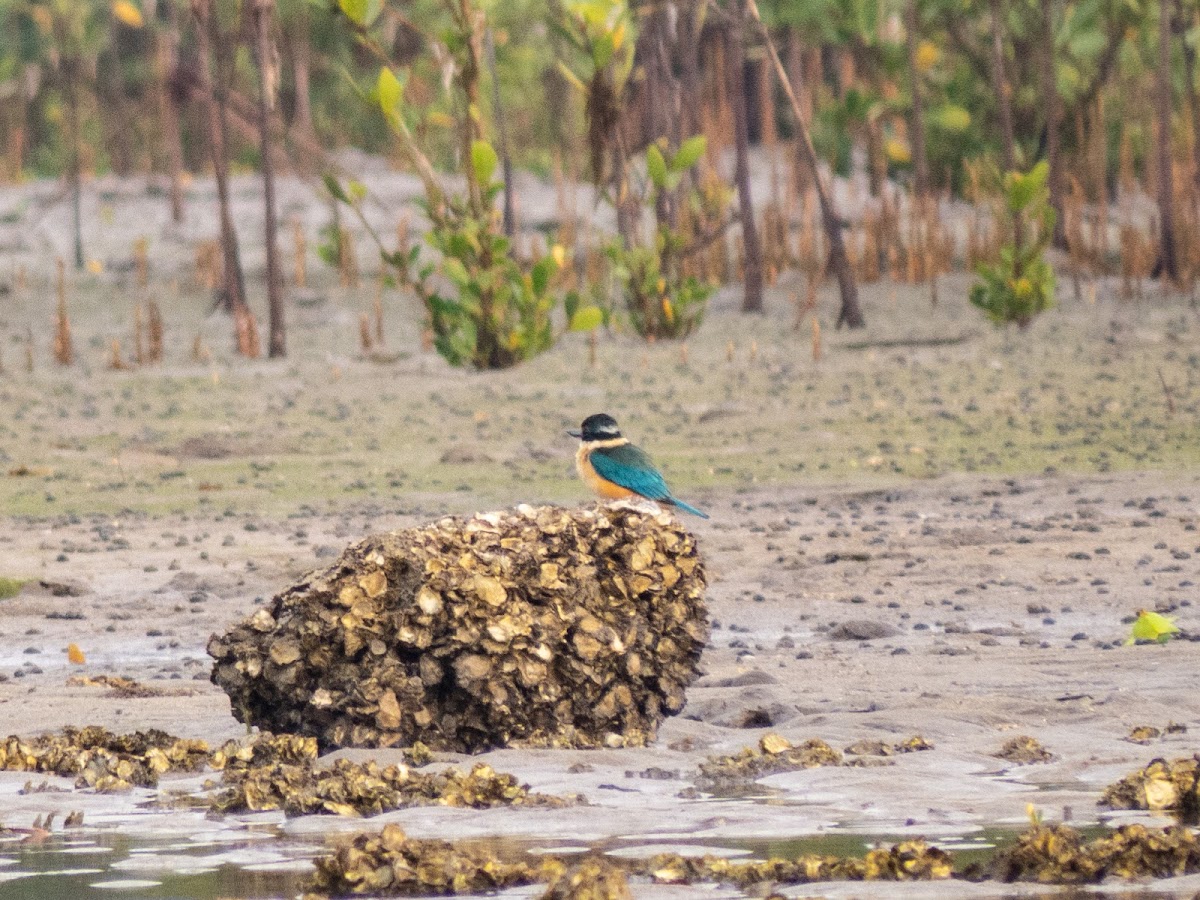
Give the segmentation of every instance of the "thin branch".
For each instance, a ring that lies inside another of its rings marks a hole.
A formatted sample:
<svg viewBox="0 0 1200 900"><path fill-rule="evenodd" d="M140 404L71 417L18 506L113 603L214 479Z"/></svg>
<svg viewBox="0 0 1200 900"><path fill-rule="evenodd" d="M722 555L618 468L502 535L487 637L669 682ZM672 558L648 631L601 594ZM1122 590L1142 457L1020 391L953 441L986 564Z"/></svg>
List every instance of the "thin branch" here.
<svg viewBox="0 0 1200 900"><path fill-rule="evenodd" d="M733 212L731 215L712 229L697 236L688 246L676 253L681 259L689 257L703 250L724 236L730 227L739 222L741 218L737 212Z"/></svg>

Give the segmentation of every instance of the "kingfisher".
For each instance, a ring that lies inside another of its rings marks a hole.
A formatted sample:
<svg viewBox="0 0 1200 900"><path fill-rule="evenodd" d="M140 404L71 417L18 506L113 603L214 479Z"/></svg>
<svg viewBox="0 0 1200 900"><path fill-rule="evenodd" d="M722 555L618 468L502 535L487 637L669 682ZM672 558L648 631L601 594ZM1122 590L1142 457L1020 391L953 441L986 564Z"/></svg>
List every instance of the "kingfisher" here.
<svg viewBox="0 0 1200 900"><path fill-rule="evenodd" d="M582 422L580 431L568 431L568 435L580 439L581 443L576 456L576 467L582 479L601 498L615 500L637 497L672 506L705 519L710 518L706 513L674 497L662 476L646 453L622 435L615 419L603 413L590 416Z"/></svg>

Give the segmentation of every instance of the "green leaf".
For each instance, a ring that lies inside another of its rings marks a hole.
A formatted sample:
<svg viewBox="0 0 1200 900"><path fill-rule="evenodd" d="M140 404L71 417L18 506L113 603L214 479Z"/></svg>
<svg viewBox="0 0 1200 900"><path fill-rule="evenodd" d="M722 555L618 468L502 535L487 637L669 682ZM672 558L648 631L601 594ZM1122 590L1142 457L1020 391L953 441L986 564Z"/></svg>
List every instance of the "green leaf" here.
<svg viewBox="0 0 1200 900"><path fill-rule="evenodd" d="M855 88L851 88L846 93L843 103L843 111L848 120L855 122L865 122L868 118L873 101L869 95Z"/></svg>
<svg viewBox="0 0 1200 900"><path fill-rule="evenodd" d="M337 200L347 204L351 202L349 198L336 178L331 173L323 173L322 178L326 188L333 197Z"/></svg>
<svg viewBox="0 0 1200 900"><path fill-rule="evenodd" d="M479 184L486 187L490 183L498 162L498 158L496 152L488 142L481 140L477 140L472 143L471 152L471 160L474 173Z"/></svg>
<svg viewBox="0 0 1200 900"><path fill-rule="evenodd" d="M681 173L695 165L706 150L706 137L702 135L696 135L683 141L679 148L671 159L669 167L672 172Z"/></svg>
<svg viewBox="0 0 1200 900"><path fill-rule="evenodd" d="M590 331L600 326L603 322L603 312L598 306L590 305L579 309L571 316L569 327L570 331Z"/></svg>
<svg viewBox="0 0 1200 900"><path fill-rule="evenodd" d="M654 186L660 190L666 189L667 167L664 157L656 144L651 144L647 151L646 158L648 175Z"/></svg>
<svg viewBox="0 0 1200 900"><path fill-rule="evenodd" d="M1006 178L1006 190L1009 209L1013 212L1020 212L1027 208L1036 196L1040 185L1035 174L1044 163L1040 163L1029 174L1023 174L1016 172L1011 172Z"/></svg>
<svg viewBox="0 0 1200 900"><path fill-rule="evenodd" d="M608 65L615 51L615 42L612 32L601 35L593 45L592 53L594 66L597 71L602 70Z"/></svg>
<svg viewBox="0 0 1200 900"><path fill-rule="evenodd" d="M606 24L614 4L609 0L578 0L578 2L571 3L569 7L570 12L582 19L588 25L594 27L602 27Z"/></svg>
<svg viewBox="0 0 1200 900"><path fill-rule="evenodd" d="M403 100L403 85L389 67L381 67L377 81L377 89L380 107L385 117L390 122L393 117L399 117Z"/></svg>
<svg viewBox="0 0 1200 900"><path fill-rule="evenodd" d="M361 26L366 26L367 22L369 0L338 0L339 9L355 24Z"/></svg>
<svg viewBox="0 0 1200 900"><path fill-rule="evenodd" d="M588 87L581 78L574 73L562 60L557 60L557 68L560 74L572 85L582 93L586 95L588 91Z"/></svg>
<svg viewBox="0 0 1200 900"><path fill-rule="evenodd" d="M463 263L459 260L452 257L443 260L442 268L444 275L460 289L464 289L470 280L470 276L467 271Z"/></svg>
<svg viewBox="0 0 1200 900"><path fill-rule="evenodd" d="M954 134L962 133L970 127L971 121L971 116L969 111L963 107L953 103L946 103L936 110L933 117L934 121L938 127L947 132Z"/></svg>
<svg viewBox="0 0 1200 900"><path fill-rule="evenodd" d="M383 0L337 0L337 4L349 20L363 29L369 28L383 10Z"/></svg>
<svg viewBox="0 0 1200 900"><path fill-rule="evenodd" d="M1048 182L1049 168L1049 164L1047 160L1043 160L1034 165L1026 177L1033 182L1035 192L1044 188Z"/></svg>
<svg viewBox="0 0 1200 900"><path fill-rule="evenodd" d="M567 27L562 21L552 20L549 24L550 31L569 44L577 51L582 52L588 52L584 42L574 29Z"/></svg>
<svg viewBox="0 0 1200 900"><path fill-rule="evenodd" d="M546 291L551 277L557 269L557 264L552 255L547 255L538 260L531 270L531 279L534 296L542 296Z"/></svg>

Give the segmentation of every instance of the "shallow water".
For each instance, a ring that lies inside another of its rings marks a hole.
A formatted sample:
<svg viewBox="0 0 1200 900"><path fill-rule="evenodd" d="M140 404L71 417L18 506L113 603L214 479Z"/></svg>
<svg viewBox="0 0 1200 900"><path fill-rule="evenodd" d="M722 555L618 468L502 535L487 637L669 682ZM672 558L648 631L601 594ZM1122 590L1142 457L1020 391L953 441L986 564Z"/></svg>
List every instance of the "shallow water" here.
<svg viewBox="0 0 1200 900"><path fill-rule="evenodd" d="M112 900L116 898L173 898L192 900L289 898L299 896L317 848L261 832L246 832L243 839L210 840L201 832L186 840L86 830L68 835L59 833L38 842L18 836L0 840L0 897L4 900L43 900L60 897L76 900ZM496 849L568 856L597 851L619 859L647 858L661 853L726 856L742 861L770 857L792 857L808 854L860 856L877 847L887 847L906 838L896 835L846 834L739 840L680 840L650 843L615 839L597 843L524 840L489 841ZM906 885L827 883L803 886L803 896L847 897L852 896L890 896L889 890L902 891L904 897L953 897L958 889L974 898L1120 897L1126 900L1171 900L1193 896L1193 890L1160 890L1151 885L1109 886L1105 889L1040 888L1027 885L968 885L962 882L942 882ZM935 842L954 855L959 867L982 861L1017 838L1019 828L986 828ZM687 888L635 884L635 896L683 897ZM728 886L716 889L696 888L713 897L755 896ZM542 886L504 892L506 897L541 896ZM1109 831L1099 826L1082 829L1089 840Z"/></svg>
<svg viewBox="0 0 1200 900"><path fill-rule="evenodd" d="M311 848L291 852L277 841L253 840L216 844L202 840L165 840L107 832L86 832L69 835L56 834L42 841L15 838L0 841L0 896L6 900L41 900L58 897L80 900L112 900L125 897L148 898L268 898L297 896L311 867Z"/></svg>

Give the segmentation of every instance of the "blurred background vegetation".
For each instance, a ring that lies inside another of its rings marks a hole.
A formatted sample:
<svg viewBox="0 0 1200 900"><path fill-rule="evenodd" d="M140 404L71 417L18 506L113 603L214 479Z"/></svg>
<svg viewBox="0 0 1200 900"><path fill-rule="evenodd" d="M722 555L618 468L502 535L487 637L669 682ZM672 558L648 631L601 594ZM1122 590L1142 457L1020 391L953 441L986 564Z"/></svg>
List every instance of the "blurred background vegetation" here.
<svg viewBox="0 0 1200 900"><path fill-rule="evenodd" d="M330 153L348 146L388 158L399 168L463 176L471 203L429 243L443 255L459 233L498 235L502 204L505 235L492 249L516 256L510 199L490 201L491 167L481 189L472 173L473 140L500 154L494 191L511 186L513 166L566 186L591 182L616 210L621 246L599 244L558 260L556 282L577 310L582 292L611 321L597 286L606 265L640 333L680 335L675 303L702 309L707 284L743 279L746 311L761 309L762 282L797 267L814 283L836 275L844 298L839 324L862 325L852 286L855 278L934 279L952 266L993 266L997 321L1022 321L1004 312L1028 288L1022 253L1001 254L1004 247L1053 245L1069 253L1073 278L1085 269L1137 279L1162 275L1190 283L1199 261L1200 110L1196 82L1197 0L488 0L0 0L0 182L62 176L75 189L91 174L161 174L177 220L185 216L183 187L192 173L275 169L311 177L356 175L330 163ZM425 282L447 272L413 269L418 254L380 242L383 259L424 298L434 322L456 304L469 330L453 333L464 359L505 356L472 350L476 330L493 327L490 295L468 310L459 301L499 276L491 259L461 259L467 270L449 301ZM1048 215L1008 209L1013 173L1028 172L1044 161ZM231 222L221 244L227 263L224 299L235 314L243 296ZM677 174L662 167L693 136L704 137L704 157ZM941 205L961 199L981 210L949 231L941 224ZM504 270L518 303L542 303L552 284L522 294L518 270ZM836 204L819 172L854 178ZM540 252L581 240L566 222ZM361 197L325 179L334 196L353 207ZM1053 301L1049 269L1033 289ZM767 194L751 198L751 151L756 178ZM716 239L728 258L720 263L706 251ZM806 164L806 142L824 166ZM645 232L643 212L657 224Z"/></svg>
<svg viewBox="0 0 1200 900"><path fill-rule="evenodd" d="M913 166L914 85L922 95L929 186L962 192L970 186L972 164L1002 164L1005 138L994 54L997 43L1010 102L1016 160L1027 166L1045 154L1048 102L1037 69L1043 41L1049 35L1060 102L1058 137L1075 173L1102 174L1111 192L1123 166L1140 178L1152 167L1154 78L1158 57L1158 19L1167 15L1173 36L1170 77L1180 114L1174 138L1187 145L1195 99L1195 51L1198 5L1190 0L1051 0L1049 30L1038 2L1015 0L766 0L758 5L784 56L807 108L812 108L814 143L838 173L849 174L858 149L873 173L910 174ZM86 171L127 173L168 170L161 102L164 91L179 108L184 165L195 172L206 168L205 129L188 96L198 66L191 3L167 0L0 0L0 127L4 136L4 179L58 176L68 169L71 94L78 104ZM277 0L274 34L278 63L278 110L283 126L328 147L351 146L386 154L393 146L385 121L357 101L357 90L374 82L379 63L346 26L337 0ZM507 0L482 4L495 42L496 70L516 163L549 177L556 156L577 148L584 112L557 68L568 49L550 26L556 14L552 0ZM453 153L453 136L439 126L452 112L437 45L445 15L440 0L372 1L393 63L410 69L408 97L425 110L423 129L444 136L440 151ZM670 20L673 41L691 41L705 77L724 61L719 53L720 11L737 12L737 0L631 3L640 23L660 15ZM222 40L216 48L227 90L252 96L257 78L246 0L213 0ZM753 144L772 131L786 141L792 132L783 99L771 80L759 42L750 33L743 71ZM693 116L717 124L721 118L719 91L688 98ZM240 166L255 168L259 159L254 141L234 141L233 160ZM1083 163L1100 147L1105 167ZM915 32L915 51L908 60L908 33ZM656 33L643 27L639 33L649 43Z"/></svg>

